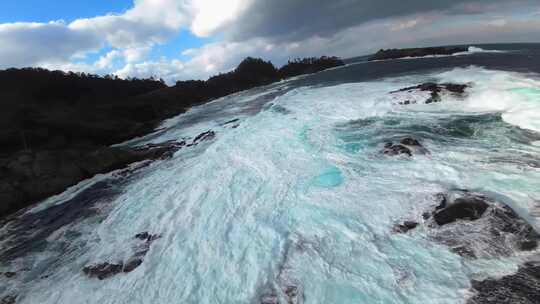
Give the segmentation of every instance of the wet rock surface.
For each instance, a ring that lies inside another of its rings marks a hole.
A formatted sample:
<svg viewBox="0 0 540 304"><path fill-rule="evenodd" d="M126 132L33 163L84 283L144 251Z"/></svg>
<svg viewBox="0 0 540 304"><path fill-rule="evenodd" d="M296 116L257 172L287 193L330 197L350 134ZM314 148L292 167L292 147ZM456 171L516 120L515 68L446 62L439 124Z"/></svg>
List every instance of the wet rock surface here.
<svg viewBox="0 0 540 304"><path fill-rule="evenodd" d="M95 277L101 280L108 278L122 272L123 267L123 263L113 264L107 262L94 265L83 267L83 271L87 276L91 277Z"/></svg>
<svg viewBox="0 0 540 304"><path fill-rule="evenodd" d="M398 224L394 226L393 231L397 233L405 233L417 227L419 224L418 222L410 221L405 221L401 224Z"/></svg>
<svg viewBox="0 0 540 304"><path fill-rule="evenodd" d="M437 241L449 246L455 252L465 257L485 257L508 256L512 255L517 251L529 251L537 248L540 236L529 223L522 218L510 207L482 194L466 191L455 191L447 195L437 194L437 198L440 202L428 218L428 223L431 228L431 236Z"/></svg>
<svg viewBox="0 0 540 304"><path fill-rule="evenodd" d="M44 150L36 152L28 151L23 151L0 163L0 172L3 173L0 178L0 217L25 207L32 203L62 192L68 187L72 186L85 179L101 173L105 173L124 168L133 163L145 160L154 160L167 158L183 147L186 143L170 141L160 144L150 144L145 146L133 148L119 147L105 147L96 151L84 152L80 150Z"/></svg>
<svg viewBox="0 0 540 304"><path fill-rule="evenodd" d="M15 304L16 302L17 296L11 295L7 295L9 296L5 296L0 299L0 304Z"/></svg>
<svg viewBox="0 0 540 304"><path fill-rule="evenodd" d="M187 147L190 147L195 146L204 141L208 141L214 139L216 135L215 131L209 130L198 135L194 138L190 144L187 144Z"/></svg>
<svg viewBox="0 0 540 304"><path fill-rule="evenodd" d="M503 303L514 304L535 304L540 303L540 262L527 262L519 268L515 274L507 275L500 278L490 278L480 281L472 280L472 290L475 294L466 302L469 304L499 304Z"/></svg>
<svg viewBox="0 0 540 304"><path fill-rule="evenodd" d="M5 273L0 273L0 275L2 275L6 278L12 278L16 276L16 272L3 272Z"/></svg>
<svg viewBox="0 0 540 304"><path fill-rule="evenodd" d="M382 153L389 156L405 155L409 157L416 153L422 154L426 154L427 150L422 146L418 140L411 137L406 137L401 139L399 143L387 142L384 146Z"/></svg>
<svg viewBox="0 0 540 304"><path fill-rule="evenodd" d="M433 209L423 214L423 218L428 226L429 236L435 241L448 246L451 251L467 259L490 258L514 255L517 252L529 251L537 248L540 236L529 223L522 218L510 207L483 194L461 189L457 189L444 194L440 193L434 195L434 200L436 204ZM485 304L512 303L527 304L540 303L540 261L533 261L522 264L516 273L498 278L491 278L471 281L473 296L468 299L467 304ZM393 231L397 233L403 233L417 227L418 223L411 221L406 221L393 227Z"/></svg>
<svg viewBox="0 0 540 304"><path fill-rule="evenodd" d="M134 254L124 262L123 260L115 263L106 262L85 266L82 271L86 275L91 278L96 278L100 280L106 279L118 274L131 272L140 266L143 262L144 258L149 250L152 242L160 238L160 236L151 234L147 232L141 232L143 233L136 234L134 238L143 242L136 245L134 249Z"/></svg>
<svg viewBox="0 0 540 304"><path fill-rule="evenodd" d="M293 243L293 241L289 241L286 245L281 261L279 264L278 271L276 277L264 287L256 303L265 304L302 304L305 300L305 296L301 284L288 273L291 267L289 264L294 255L303 253L306 249L303 243Z"/></svg>
<svg viewBox="0 0 540 304"><path fill-rule="evenodd" d="M439 102L441 101L441 94L451 94L458 97L465 97L466 89L470 86L466 84L444 83L440 84L432 82L429 82L418 85L405 88L395 91L389 93L394 95L406 93L425 92L429 93L429 97L423 100L419 100L415 99L415 96L411 95L405 98L405 100L399 102L399 104L406 105L410 104L423 103L427 104Z"/></svg>
<svg viewBox="0 0 540 304"><path fill-rule="evenodd" d="M121 192L121 190L128 180L125 176L119 175L120 176L106 179L93 184L62 204L58 204L42 210L20 214L15 214L14 219L6 224L9 234L4 235L9 238L3 243L3 247L0 251L0 260L6 263L14 259L22 257L30 253L42 251L47 245L47 238L55 232L67 227L72 223L97 214L98 207L105 206L116 198Z"/></svg>
<svg viewBox="0 0 540 304"><path fill-rule="evenodd" d="M465 197L456 199L450 206L446 206L441 208L439 206L440 211L436 212L433 217L436 223L441 226L450 223L454 222L458 220L474 220L478 219L482 216L489 206L485 201L478 197Z"/></svg>

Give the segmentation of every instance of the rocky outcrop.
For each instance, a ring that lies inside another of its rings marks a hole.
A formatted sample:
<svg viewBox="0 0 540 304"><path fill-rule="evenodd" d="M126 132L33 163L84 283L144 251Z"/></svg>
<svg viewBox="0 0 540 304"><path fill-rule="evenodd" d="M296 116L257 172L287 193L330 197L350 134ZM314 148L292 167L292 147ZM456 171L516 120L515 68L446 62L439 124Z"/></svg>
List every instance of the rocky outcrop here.
<svg viewBox="0 0 540 304"><path fill-rule="evenodd" d="M407 94L400 99L404 99L397 102L403 105L421 103L428 104L432 103L441 102L441 94L450 94L461 98L465 96L466 90L469 86L468 84L464 84L446 83L439 84L431 82L427 82L419 85L408 87L395 91L390 92L392 95L402 97L399 95ZM425 92L429 94L426 98L422 97L421 94L413 95L409 94L416 92ZM420 98L423 100L416 100Z"/></svg>
<svg viewBox="0 0 540 304"><path fill-rule="evenodd" d="M450 206L445 207L441 208L442 210L436 212L433 217L436 223L441 226L447 224L454 222L458 220L468 220L470 221L479 219L482 216L489 206L487 202L482 199L478 197L470 196L472 197L465 197L456 199Z"/></svg>
<svg viewBox="0 0 540 304"><path fill-rule="evenodd" d="M510 207L482 194L470 192L465 190L457 190L444 194L437 194L434 199L440 203L432 211L426 212L423 216L430 229L428 229L430 235L435 241L449 246L451 250L464 257L471 258L482 256L490 257L511 255L516 251L529 251L537 248L540 236L529 223L522 218Z"/></svg>
<svg viewBox="0 0 540 304"><path fill-rule="evenodd" d="M84 274L91 278L98 278L99 280L103 280L118 274L121 273L127 273L131 272L140 266L143 262L144 258L149 250L152 242L160 238L160 235L153 235L145 232L134 235L137 240L142 241L142 243L136 245L134 254L130 258L125 261L121 261L114 263L105 262L86 266L82 269Z"/></svg>
<svg viewBox="0 0 540 304"><path fill-rule="evenodd" d="M84 179L92 177L96 174L105 173L123 168L132 163L147 160L153 160L170 157L186 143L167 142L159 145L149 145L136 148L106 147L93 151L83 151L76 149L57 150L23 151L6 160L0 167L2 174L0 180L0 217L29 205L34 202L59 193Z"/></svg>
<svg viewBox="0 0 540 304"><path fill-rule="evenodd" d="M420 143L418 140L411 137L407 137L400 140L400 142L396 144L392 142L387 142L384 146L383 150L381 152L386 155L390 156L405 155L410 157L415 153L423 154L427 154L428 152Z"/></svg>
<svg viewBox="0 0 540 304"><path fill-rule="evenodd" d="M476 193L465 190L453 190L446 194L441 193L434 195L435 206L429 211L423 214L429 237L435 241L448 246L455 253L467 259L474 259L480 257L488 258L513 255L517 252L529 251L537 248L540 237L533 227L508 206L480 193ZM467 304L482 304L517 303L528 304L539 303L540 295L540 261L530 261L521 265L516 273L498 278L488 278L484 280L472 280L471 285L472 296L468 299ZM394 232L403 233L417 227L416 222L408 221L394 226Z"/></svg>
<svg viewBox="0 0 540 304"><path fill-rule="evenodd" d="M468 47L428 47L424 48L418 48L396 49L381 49L367 60L372 61L379 60L396 59L410 57L423 57L433 55L452 55L457 53L466 52L468 51Z"/></svg>
<svg viewBox="0 0 540 304"><path fill-rule="evenodd" d="M472 290L475 294L466 302L469 304L512 304L516 303L523 304L537 304L540 300L540 262L528 262L519 267L518 271L514 274L504 276L501 278L490 278L480 281L472 280Z"/></svg>
<svg viewBox="0 0 540 304"><path fill-rule="evenodd" d="M165 119L184 112L189 108L230 94L279 81L285 78L301 74L312 73L345 64L334 56L293 61L278 70L272 63L256 58L245 58L235 70L212 77L205 81L180 81L170 88L163 81L135 79L124 80L111 76L100 77L96 75L46 70L37 68L0 70L0 100L2 107L0 114L0 218L49 196L61 192L70 186L95 174L121 168L132 162L155 157L151 154L160 154L159 149L153 147L152 151L106 148L111 145L153 132L158 124ZM216 134L211 131L194 140L191 145L213 138ZM173 152L162 152L167 156ZM235 123L231 128L239 127Z"/></svg>
<svg viewBox="0 0 540 304"><path fill-rule="evenodd" d="M15 304L16 302L17 296L13 295L9 295L2 297L0 300L0 304Z"/></svg>
<svg viewBox="0 0 540 304"><path fill-rule="evenodd" d="M397 233L405 233L415 228L419 225L419 223L414 221L404 221L404 222L400 224L396 224L393 229L394 232Z"/></svg>

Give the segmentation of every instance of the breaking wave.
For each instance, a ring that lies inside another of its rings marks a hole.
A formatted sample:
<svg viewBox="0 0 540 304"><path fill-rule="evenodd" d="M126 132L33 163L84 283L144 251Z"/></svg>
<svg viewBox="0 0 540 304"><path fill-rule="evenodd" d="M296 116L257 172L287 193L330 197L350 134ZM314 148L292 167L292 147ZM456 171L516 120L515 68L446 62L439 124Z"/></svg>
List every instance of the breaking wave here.
<svg viewBox="0 0 540 304"><path fill-rule="evenodd" d="M446 247L431 241L423 228L407 235L391 233L394 224L407 218L422 222L422 212L434 204L433 194L454 188L474 189L501 194L514 209L537 225L528 213L534 206L540 184L540 172L528 165L540 152L540 148L530 144L538 140L540 128L540 81L527 75L469 67L434 73L328 86L296 87L289 82L230 96L196 108L164 123L159 133L132 141L133 145L191 138L207 130L216 131L216 138L201 145L180 150L173 158L144 168L132 178L123 181L121 173L98 177L115 193L105 192L102 201L93 205L94 215L78 219L47 235L42 243L0 270L21 273L0 289L0 294L20 294L19 303L254 303L274 292L278 298L289 297L300 303L459 303L465 301L471 278L513 272L522 258L518 255L490 259L464 260ZM446 95L439 104L398 105L388 92L431 80L442 82L470 83L471 87L464 99ZM144 231L158 235L140 267L128 274L121 274L102 281L88 278L81 270L88 264L124 260L131 256L136 245L135 235ZM404 136L416 136L430 153L409 159L384 157L379 152L386 141ZM49 204L58 206L89 189L86 183L50 200ZM8 224L2 228L0 241L4 247L15 226Z"/></svg>

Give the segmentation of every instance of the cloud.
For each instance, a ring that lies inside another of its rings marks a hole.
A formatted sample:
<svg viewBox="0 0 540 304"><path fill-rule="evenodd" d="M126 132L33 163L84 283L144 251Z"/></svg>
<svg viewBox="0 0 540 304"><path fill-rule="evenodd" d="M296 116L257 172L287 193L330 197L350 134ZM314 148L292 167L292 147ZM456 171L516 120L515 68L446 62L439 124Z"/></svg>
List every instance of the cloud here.
<svg viewBox="0 0 540 304"><path fill-rule="evenodd" d="M247 0L229 0L225 1L203 0L199 0L197 1L193 1L192 9L193 13L193 20L191 25L191 29L193 33L204 38L208 36L225 25L232 22L248 8L253 1Z"/></svg>
<svg viewBox="0 0 540 304"><path fill-rule="evenodd" d="M205 78L213 74L233 69L245 56L258 56L282 65L290 58L310 56L331 55L350 57L368 53L380 48L457 43L537 40L539 27L533 12L538 13L536 0L416 0L406 1L384 0L233 0L224 1L203 0L135 0L133 7L125 12L75 20L69 24L61 21L45 23L18 23L0 24L0 68L34 66L97 73L115 73L122 77L164 77L170 84L178 79ZM199 37L214 37L213 42L198 48L176 51L184 58L164 58L149 60L148 56L156 44L165 44L186 28ZM94 62L86 63L85 54L109 50Z"/></svg>
<svg viewBox="0 0 540 304"><path fill-rule="evenodd" d="M10 67L31 66L47 61L52 62L64 61L81 52L85 52L93 50L97 50L103 46L103 40L95 35L86 31L75 30L71 29L64 23L60 21L46 23L20 23L0 24L0 45L0 68Z"/></svg>
<svg viewBox="0 0 540 304"><path fill-rule="evenodd" d="M99 69L101 69L112 68L114 60L115 60L121 56L121 52L118 51L118 50L114 50L109 52L105 55L101 57L95 62L95 66Z"/></svg>
<svg viewBox="0 0 540 304"><path fill-rule="evenodd" d="M124 54L129 62L140 59L144 53L148 53L148 49L154 45L165 42L176 34L183 26L188 27L191 19L189 5L177 0L138 0L133 8L121 14L114 15L112 14L90 18L78 19L68 24L61 21L57 21L46 23L14 23L0 24L0 67L45 66L55 63L60 66L65 65L75 56L100 49L106 46L125 50Z"/></svg>
<svg viewBox="0 0 540 304"><path fill-rule="evenodd" d="M388 18L401 17L409 15L435 12L451 14L464 14L466 10L470 13L481 11L485 12L502 7L510 7L534 2L527 0L478 0L474 1L466 0L416 0L406 1L384 0L336 0L332 1L322 0L294 0L290 1L280 0L275 1L259 0L252 3L234 22L229 24L222 29L225 35L230 39L240 41L256 37L270 39L276 41L286 41L297 40L316 35L321 36L329 36L346 28L373 21Z"/></svg>

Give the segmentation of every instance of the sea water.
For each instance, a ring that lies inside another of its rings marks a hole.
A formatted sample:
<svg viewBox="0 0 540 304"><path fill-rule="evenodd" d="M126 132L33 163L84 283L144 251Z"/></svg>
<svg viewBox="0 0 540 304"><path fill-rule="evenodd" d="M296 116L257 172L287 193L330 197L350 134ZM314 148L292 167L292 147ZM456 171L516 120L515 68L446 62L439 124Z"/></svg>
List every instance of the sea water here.
<svg viewBox="0 0 540 304"><path fill-rule="evenodd" d="M540 134L540 82L536 76L493 70L473 66L419 74L383 78L370 81L297 87L287 82L230 96L196 108L164 123L160 132L127 143L133 145L194 138L197 134L209 130L217 132L214 140L180 150L171 159L152 164L121 188L120 192L93 216L80 219L49 235L45 246L2 266L1 271L32 269L3 284L1 294L19 294L19 303L259 303L261 295L286 286L295 286L301 292L304 303L465 303L472 278L502 275L516 270L523 257L466 260L428 238L425 226L404 234L393 234L392 226L405 220L422 221L422 213L435 205L433 194L455 188L476 190L496 194L538 228L537 219L530 215L540 188L540 171L530 163L538 160ZM125 260L133 253L134 235L144 231L162 236L153 243L141 266L132 272L101 280L87 278L81 270L88 264ZM399 105L389 92L431 80L440 82L469 83L471 87L463 99L446 94L438 104ZM408 157L388 157L380 153L384 144L407 136L418 138L429 152ZM62 204L66 198L84 189L85 184L48 200L49 205ZM224 123L237 117L239 126L234 128ZM39 206L27 212L39 212Z"/></svg>

